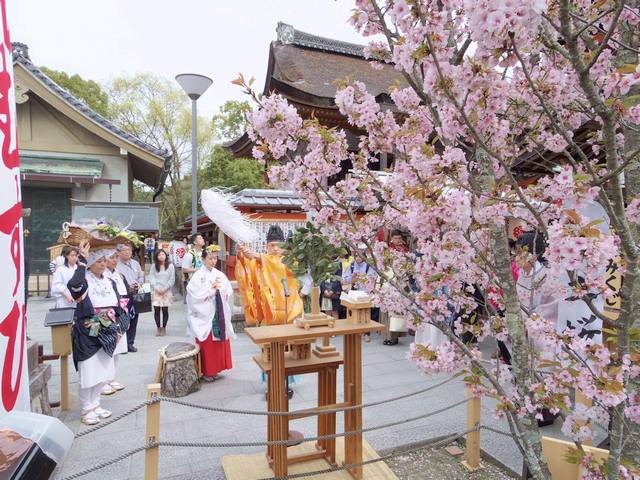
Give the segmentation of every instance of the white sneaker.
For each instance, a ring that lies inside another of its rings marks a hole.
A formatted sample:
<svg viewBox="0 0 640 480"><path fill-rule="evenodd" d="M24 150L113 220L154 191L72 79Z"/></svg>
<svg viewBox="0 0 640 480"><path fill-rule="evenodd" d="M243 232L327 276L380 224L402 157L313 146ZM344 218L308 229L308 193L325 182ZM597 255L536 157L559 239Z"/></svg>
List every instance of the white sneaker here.
<svg viewBox="0 0 640 480"><path fill-rule="evenodd" d="M116 381L113 381L108 384L112 389L116 391L120 391L124 389L126 387L120 383Z"/></svg>
<svg viewBox="0 0 640 480"><path fill-rule="evenodd" d="M86 425L95 425L99 423L100 422L100 418L96 412L95 410L92 410L87 413L86 414L81 416L81 422Z"/></svg>
<svg viewBox="0 0 640 480"><path fill-rule="evenodd" d="M115 393L116 391L110 384L106 383L105 383L102 388L101 391L101 395L111 395Z"/></svg>
<svg viewBox="0 0 640 480"><path fill-rule="evenodd" d="M112 412L108 410L104 409L100 407L98 407L93 411L99 418L100 419L105 419L111 416Z"/></svg>

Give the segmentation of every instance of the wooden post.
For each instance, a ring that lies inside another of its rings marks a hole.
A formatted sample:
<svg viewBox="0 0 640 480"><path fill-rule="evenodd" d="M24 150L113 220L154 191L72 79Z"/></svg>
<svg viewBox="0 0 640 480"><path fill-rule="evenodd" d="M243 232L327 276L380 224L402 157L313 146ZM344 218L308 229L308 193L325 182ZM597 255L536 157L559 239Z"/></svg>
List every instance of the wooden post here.
<svg viewBox="0 0 640 480"><path fill-rule="evenodd" d="M345 402L354 405L360 405L362 401L362 364L361 351L362 347L361 334L348 334L344 336L344 394ZM346 436L344 440L345 450L345 464L357 464L362 462L363 455L362 442L362 433ZM362 426L362 409L356 409L344 412L344 426L345 432L361 430ZM363 469L361 465L348 470L352 477L356 480L361 480L363 477Z"/></svg>
<svg viewBox="0 0 640 480"><path fill-rule="evenodd" d="M480 430L474 430L476 431L469 432L466 437L466 448L465 459L462 463L468 470L475 471L483 468L480 462ZM473 397L472 391L470 387L467 388L469 399L467 403L467 431L480 425L481 408L480 397Z"/></svg>
<svg viewBox="0 0 640 480"><path fill-rule="evenodd" d="M314 285L311 290L311 312L312 314L317 315L321 313L320 310L320 287Z"/></svg>
<svg viewBox="0 0 640 480"><path fill-rule="evenodd" d="M69 389L68 366L68 355L60 355L60 366L61 372L60 387L61 391L60 404L61 411L69 411Z"/></svg>
<svg viewBox="0 0 640 480"><path fill-rule="evenodd" d="M147 420L146 429L146 444L157 443L159 440L160 416L160 402L147 405L146 420ZM145 450L145 480L158 480L159 447L157 446ZM161 385L157 383L153 384L149 384L147 390L147 400L151 400L160 396Z"/></svg>
<svg viewBox="0 0 640 480"><path fill-rule="evenodd" d="M269 404L274 411L283 411L287 410L287 401L285 365L284 348L285 343L276 341L271 343L272 369L269 377L268 392L270 400ZM273 471L276 477L288 475L287 445L276 445L272 447L273 457ZM289 433L288 428L288 418L284 416L277 416L272 419L273 436L272 440L288 440Z"/></svg>

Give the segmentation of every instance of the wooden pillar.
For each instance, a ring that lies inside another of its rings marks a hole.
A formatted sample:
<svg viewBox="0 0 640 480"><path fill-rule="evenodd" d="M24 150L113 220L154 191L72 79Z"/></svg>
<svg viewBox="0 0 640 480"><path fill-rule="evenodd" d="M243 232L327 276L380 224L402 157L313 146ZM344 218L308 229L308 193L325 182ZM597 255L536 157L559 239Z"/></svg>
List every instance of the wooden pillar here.
<svg viewBox="0 0 640 480"><path fill-rule="evenodd" d="M317 387L318 395L318 408L328 404L327 399L327 384L328 380L327 375L327 368L318 370L318 383ZM327 426L326 423L327 415L317 415L317 432L318 436L326 435ZM327 441L325 440L319 440L316 445L317 450L325 450Z"/></svg>
<svg viewBox="0 0 640 480"><path fill-rule="evenodd" d="M270 392L271 378L271 372L266 372L267 388L267 402L268 412L275 411L273 407L273 396ZM274 423L275 417L271 416L267 416L267 437L268 441L273 441L275 437L274 436ZM267 458L270 466L272 465L274 456L274 446L268 444L267 449Z"/></svg>
<svg viewBox="0 0 640 480"><path fill-rule="evenodd" d="M287 408L287 395L285 381L285 368L284 343L278 342L271 342L271 353L272 363L271 374L269 377L268 394L270 398L270 405L273 411L285 411ZM287 453L287 445L274 445L272 449L273 455L273 469L275 476L286 476L288 472ZM275 416L272 421L273 435L273 440L288 440L288 418L284 416Z"/></svg>
<svg viewBox="0 0 640 480"><path fill-rule="evenodd" d="M159 442L160 415L160 402L147 405L146 418L146 444ZM144 480L158 480L159 447L157 446L145 450L145 469ZM147 394L147 400L151 400L160 396L161 385L157 383L148 385Z"/></svg>
<svg viewBox="0 0 640 480"><path fill-rule="evenodd" d="M337 368L331 368L327 370L328 382L328 387L327 400L328 404L335 404L337 396ZM336 463L336 438L327 441L326 446L326 457L330 464L335 465ZM334 413L325 416L327 420L327 429L326 434L331 435L336 433L336 414Z"/></svg>
<svg viewBox="0 0 640 480"><path fill-rule="evenodd" d="M468 433L466 437L466 448L465 459L462 463L469 471L474 471L482 468L480 461L480 432L478 428L477 430ZM471 388L467 387L467 393L470 399L467 403L467 430L470 430L480 425L481 408L480 397L473 397Z"/></svg>
<svg viewBox="0 0 640 480"><path fill-rule="evenodd" d="M68 366L68 355L60 355L60 367L61 375L60 386L61 390L60 405L61 411L69 411L69 389Z"/></svg>
<svg viewBox="0 0 640 480"><path fill-rule="evenodd" d="M336 387L337 379L336 368L332 367L320 369L318 375L318 407L322 407L328 405L335 405L336 401ZM336 433L336 413L321 415L317 415L317 424L318 436L331 435ZM335 450L336 438L333 439L321 440L316 444L317 450L325 450L325 457L330 464L335 465Z"/></svg>
<svg viewBox="0 0 640 480"><path fill-rule="evenodd" d="M354 405L360 405L362 401L362 360L361 356L362 348L361 334L349 334L344 336L344 388L345 402ZM356 464L362 462L362 433L354 435L347 435L344 442L345 448L345 464ZM362 413L361 409L357 409L344 412L345 433L362 429ZM362 479L362 467L360 466L348 470L352 477L357 480Z"/></svg>

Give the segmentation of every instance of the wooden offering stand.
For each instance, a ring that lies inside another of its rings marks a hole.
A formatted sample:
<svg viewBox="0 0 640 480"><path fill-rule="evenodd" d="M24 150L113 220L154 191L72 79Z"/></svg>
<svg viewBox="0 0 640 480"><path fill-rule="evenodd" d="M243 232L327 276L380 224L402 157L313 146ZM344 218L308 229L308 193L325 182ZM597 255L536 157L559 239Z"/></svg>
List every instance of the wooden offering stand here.
<svg viewBox="0 0 640 480"><path fill-rule="evenodd" d="M366 324L371 321L371 312L372 304L370 301L364 302L351 302L343 299L341 301L341 305L347 307L347 320L357 324Z"/></svg>
<svg viewBox="0 0 640 480"><path fill-rule="evenodd" d="M321 312L320 309L320 288L314 286L311 291L311 299L312 313L305 313L302 318L296 320L296 324L300 327L308 331L311 327L328 326L333 328L335 322L334 318Z"/></svg>
<svg viewBox="0 0 640 480"><path fill-rule="evenodd" d="M313 287L311 291L311 298L312 312L304 315L302 319L296 319L296 325L308 331L312 327L326 327L333 328L335 324L336 319L320 311L320 291L319 287ZM330 344L330 335L324 335L322 345L314 345L313 354L321 358L326 358L340 355L335 346Z"/></svg>
<svg viewBox="0 0 640 480"><path fill-rule="evenodd" d="M365 324L358 324L349 320L335 320L333 329L327 326L306 330L292 324L246 328L245 332L253 342L261 346L269 345L270 361L265 361L264 354L253 357L255 362L268 377L268 411L273 412L289 411L285 380L287 376L318 373L318 409L333 409L362 404L362 334L381 331L385 328L379 323L370 320ZM286 445L272 445L267 448L267 459L275 476L286 476L290 465L324 458L331 466L336 464L336 439L317 441L315 451L289 456ZM292 351L285 353L285 346L289 344L295 346L311 343L316 337L344 336L344 353L326 358L315 355L302 359L296 358ZM288 440L289 421L314 415L300 409L289 416L268 416L268 441ZM344 436L344 463L348 465L361 463L363 459L363 438L362 433ZM330 435L336 433L336 413L317 415L317 436ZM362 409L353 409L344 412L344 427L346 432L362 430ZM344 364L344 403L336 403L337 393L337 369ZM349 474L355 479L363 479L363 466L348 469Z"/></svg>

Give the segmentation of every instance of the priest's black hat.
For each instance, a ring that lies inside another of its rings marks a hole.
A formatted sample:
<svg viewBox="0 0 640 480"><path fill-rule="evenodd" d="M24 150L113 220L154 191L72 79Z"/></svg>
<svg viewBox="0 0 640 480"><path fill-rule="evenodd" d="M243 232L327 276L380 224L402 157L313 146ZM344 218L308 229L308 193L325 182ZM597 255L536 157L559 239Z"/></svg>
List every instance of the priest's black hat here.
<svg viewBox="0 0 640 480"><path fill-rule="evenodd" d="M267 242L284 242L285 240L284 234L281 228L277 225L271 225L267 233L267 237L266 238Z"/></svg>

